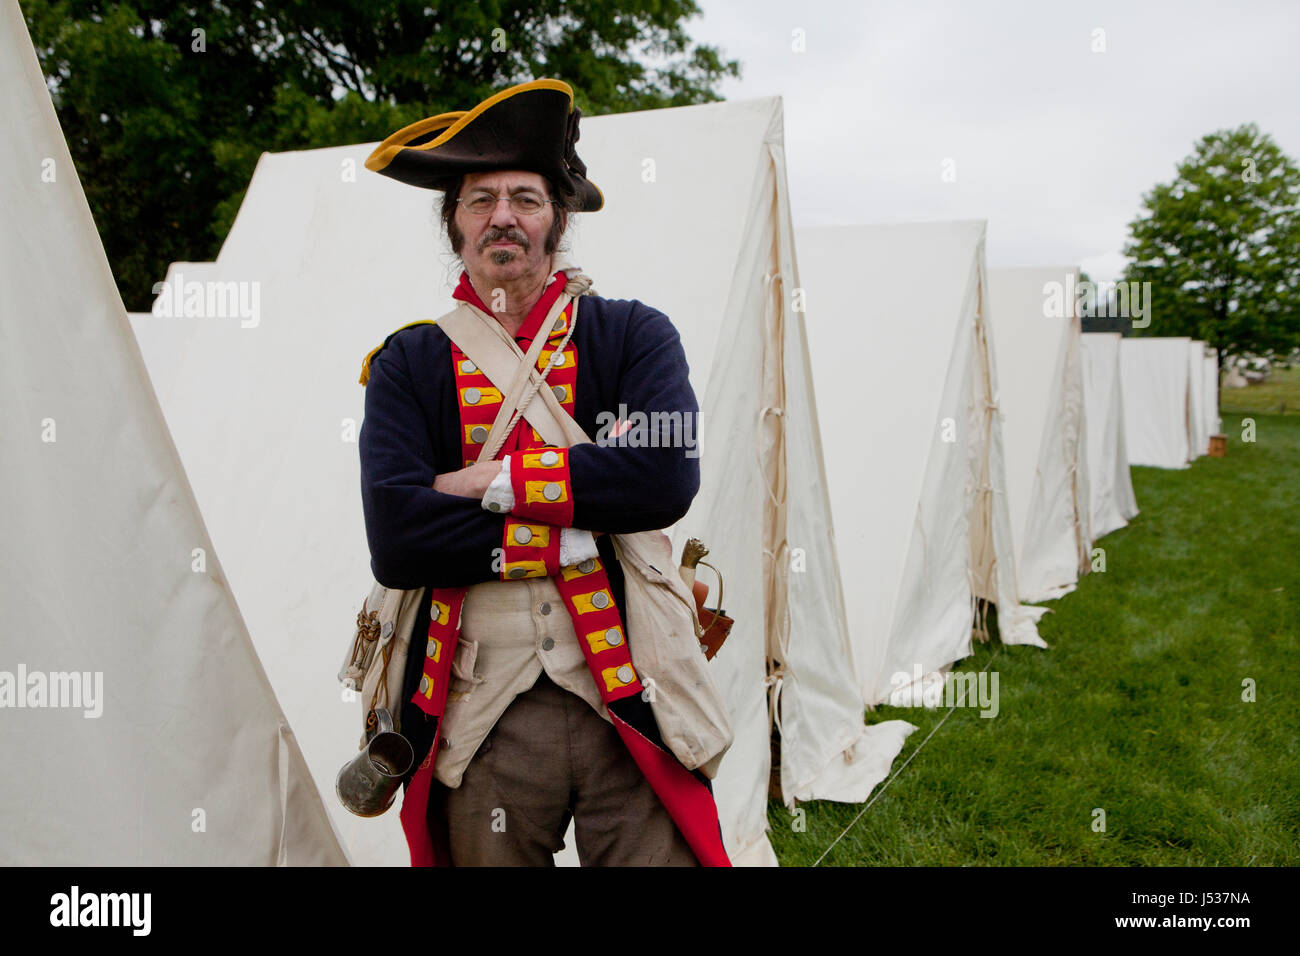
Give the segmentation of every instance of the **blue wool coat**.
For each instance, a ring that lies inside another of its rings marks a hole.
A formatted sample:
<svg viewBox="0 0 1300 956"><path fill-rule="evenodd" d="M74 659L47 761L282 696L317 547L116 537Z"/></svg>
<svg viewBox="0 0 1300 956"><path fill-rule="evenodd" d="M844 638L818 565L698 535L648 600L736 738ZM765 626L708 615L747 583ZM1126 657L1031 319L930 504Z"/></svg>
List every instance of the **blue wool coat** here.
<svg viewBox="0 0 1300 956"><path fill-rule="evenodd" d="M360 446L362 504L374 578L389 588L454 587L501 579L497 559L507 516L482 509L480 500L446 494L432 489L436 475L462 468L459 415L449 338L434 324L420 324L392 333L371 360ZM666 527L685 515L700 485L698 449L682 443L698 436L698 404L688 379L688 367L677 331L666 316L636 300L615 300L583 295L571 342L578 356L574 419L596 443L574 446L569 456L574 528L620 534ZM401 728L416 749L418 768L431 742L433 724L410 701L420 677L429 626L429 602L423 599L413 632L401 700ZM690 416L691 430L676 430L665 415L656 434L640 423L622 437L600 445L612 419L639 413L679 413L676 422ZM623 606L623 574L607 534L595 538L618 605Z"/></svg>

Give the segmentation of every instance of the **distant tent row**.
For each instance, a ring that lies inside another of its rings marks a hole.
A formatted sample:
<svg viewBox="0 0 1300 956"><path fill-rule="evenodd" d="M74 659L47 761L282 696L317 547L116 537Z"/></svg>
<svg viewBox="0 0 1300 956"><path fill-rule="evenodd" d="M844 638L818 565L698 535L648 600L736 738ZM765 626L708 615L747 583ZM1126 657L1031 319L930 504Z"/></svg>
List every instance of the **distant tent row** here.
<svg viewBox="0 0 1300 956"><path fill-rule="evenodd" d="M1081 335L1084 395L1087 424L1087 440L1092 533L1098 539L1126 525L1139 512L1132 485L1125 422L1125 410L1120 367L1121 337L1120 333L1089 333Z"/></svg>
<svg viewBox="0 0 1300 956"><path fill-rule="evenodd" d="M1198 457L1209 452L1210 436L1221 432L1221 424L1218 401L1219 387L1219 363L1218 350L1205 343L1199 343L1201 347L1200 362L1200 384L1201 398L1200 407L1201 415L1199 420L1200 430L1196 446ZM1193 348L1191 372L1195 377L1194 365L1198 354Z"/></svg>
<svg viewBox="0 0 1300 956"><path fill-rule="evenodd" d="M1035 624L1043 609L1022 607L1018 598L1000 422L994 412L995 377L989 342L983 221L800 229L796 236L807 307L841 577L844 581L853 659L865 706L877 705L971 653L971 620L978 598L997 603L1004 642L1042 645Z"/></svg>
<svg viewBox="0 0 1300 956"><path fill-rule="evenodd" d="M0 785L9 858L40 863L407 863L396 811L368 821L348 815L332 793L335 773L355 752L360 710L334 679L371 576L360 502L356 438L364 406L359 360L397 327L444 313L458 271L437 234L432 199L363 169L370 145L263 155L216 262L172 264L153 314L124 316L19 12L8 6L0 21L5 208L4 247L5 414L27 438L6 438L6 497L20 504L1 559L10 634L41 635L41 642L5 649L29 668L103 671L104 716L26 710L0 726L7 753L29 772ZM584 119L581 152L604 190L606 210L576 222L571 255L605 297L640 298L665 312L680 332L702 408L702 488L689 514L670 530L675 547L700 536L726 578L726 605L738 623L712 668L727 696L737 736L714 785L727 847L736 864L775 864L766 826L774 735L784 800L863 802L885 778L913 725L898 720L867 724L865 710L912 699L970 652L994 604L1002 642L1043 647L1038 602L1069 593L1087 570L1091 543L1136 515L1129 461L1179 467L1205 447L1217 416L1217 366L1189 341L1082 336L1074 303L1052 299L1053 284L1079 278L1075 268L987 271L984 221L793 229L786 180L781 100L774 98ZM58 183L41 183L41 158L54 157Z"/></svg>
<svg viewBox="0 0 1300 956"><path fill-rule="evenodd" d="M1131 464L1180 469L1208 452L1209 438L1218 428L1218 352L1203 342L1185 337L1124 337L1121 346L1121 370L1125 412L1126 435Z"/></svg>
<svg viewBox="0 0 1300 956"><path fill-rule="evenodd" d="M1021 599L1036 601L1055 599L1073 590L1080 574L1088 572L1088 553L1092 538L1081 348L1081 323L1072 295L1080 277L1077 268L993 270L990 297L999 372L999 404L1005 416L1004 434L1007 450L1007 480Z"/></svg>

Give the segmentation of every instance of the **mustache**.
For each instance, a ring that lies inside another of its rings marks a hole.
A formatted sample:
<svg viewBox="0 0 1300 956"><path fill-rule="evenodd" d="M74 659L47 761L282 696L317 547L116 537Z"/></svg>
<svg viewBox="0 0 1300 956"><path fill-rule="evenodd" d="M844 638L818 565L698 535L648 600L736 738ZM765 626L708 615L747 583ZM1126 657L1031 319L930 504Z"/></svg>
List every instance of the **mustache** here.
<svg viewBox="0 0 1300 956"><path fill-rule="evenodd" d="M482 252L490 243L500 241L510 241L518 244L527 252L530 247L529 240L522 230L515 227L501 227L491 226L478 243L478 251Z"/></svg>

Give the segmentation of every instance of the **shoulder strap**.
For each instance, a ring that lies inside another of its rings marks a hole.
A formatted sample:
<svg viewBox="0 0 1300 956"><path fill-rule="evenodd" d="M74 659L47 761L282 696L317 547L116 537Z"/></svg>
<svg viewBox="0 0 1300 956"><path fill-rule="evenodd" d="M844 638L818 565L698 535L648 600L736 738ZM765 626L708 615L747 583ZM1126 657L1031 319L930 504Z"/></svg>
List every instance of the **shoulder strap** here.
<svg viewBox="0 0 1300 956"><path fill-rule="evenodd" d="M549 444L562 448L591 440L560 404L550 389L540 388L542 377L534 367L546 338L546 330L572 298L566 294L560 297L534 341L528 355L524 354L497 321L464 302L436 322L458 348L477 366L502 393L504 400L479 460L489 460L507 436L502 433L525 397L530 396L522 414ZM575 304L570 323L576 320L576 299Z"/></svg>

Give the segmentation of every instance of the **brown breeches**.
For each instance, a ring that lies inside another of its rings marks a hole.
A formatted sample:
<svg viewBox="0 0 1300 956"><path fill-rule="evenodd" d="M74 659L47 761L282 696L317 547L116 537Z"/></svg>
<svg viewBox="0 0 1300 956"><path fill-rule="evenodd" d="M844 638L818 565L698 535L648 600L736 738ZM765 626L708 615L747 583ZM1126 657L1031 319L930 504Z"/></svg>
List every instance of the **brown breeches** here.
<svg viewBox="0 0 1300 956"><path fill-rule="evenodd" d="M466 769L461 785L440 794L450 836L451 861L457 866L553 866L572 816L579 859L584 866L696 866L694 855L611 724L596 714L587 702L555 685L543 672L530 690L516 697L489 734Z"/></svg>

